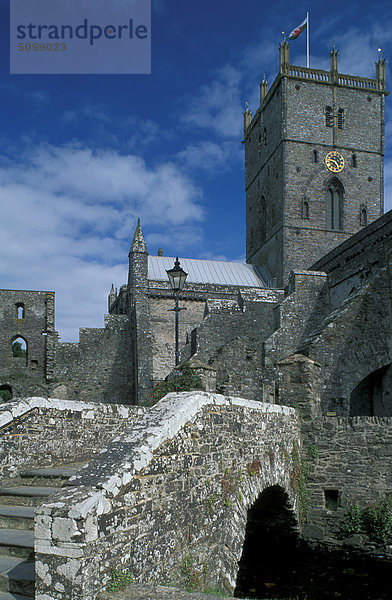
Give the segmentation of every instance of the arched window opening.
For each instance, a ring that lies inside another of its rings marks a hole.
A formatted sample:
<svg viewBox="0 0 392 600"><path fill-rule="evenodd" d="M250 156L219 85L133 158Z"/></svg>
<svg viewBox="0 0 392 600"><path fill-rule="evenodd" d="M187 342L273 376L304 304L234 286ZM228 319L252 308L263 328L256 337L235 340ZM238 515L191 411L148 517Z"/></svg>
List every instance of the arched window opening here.
<svg viewBox="0 0 392 600"><path fill-rule="evenodd" d="M0 385L0 403L3 402L7 402L11 400L13 396L12 386L8 385Z"/></svg>
<svg viewBox="0 0 392 600"><path fill-rule="evenodd" d="M25 339L21 337L17 337L17 338L13 340L11 348L14 359L20 360L22 364L24 362L27 366L27 343Z"/></svg>
<svg viewBox="0 0 392 600"><path fill-rule="evenodd" d="M312 157L313 163L317 164L319 161L319 157L318 152L315 148L315 150L313 150Z"/></svg>
<svg viewBox="0 0 392 600"><path fill-rule="evenodd" d="M267 144L267 131L266 127L264 127L263 134L263 143L265 147Z"/></svg>
<svg viewBox="0 0 392 600"><path fill-rule="evenodd" d="M360 225L362 226L366 226L367 224L367 208L364 204L361 208L360 213Z"/></svg>
<svg viewBox="0 0 392 600"><path fill-rule="evenodd" d="M337 118L337 123L338 129L343 129L344 123L344 109L340 108L338 109Z"/></svg>
<svg viewBox="0 0 392 600"><path fill-rule="evenodd" d="M310 211L309 202L307 198L303 198L302 203L302 219L309 220Z"/></svg>
<svg viewBox="0 0 392 600"><path fill-rule="evenodd" d="M22 303L18 303L14 306L16 306L16 318L19 320L23 320L25 317L25 311L24 304Z"/></svg>
<svg viewBox="0 0 392 600"><path fill-rule="evenodd" d="M279 593L287 580L297 555L298 540L297 523L293 512L290 508L288 497L284 490L278 486L273 486L262 492L247 513L247 520L244 544L236 583L235 596L245 598L265 598L271 590L266 586L273 586L275 596L281 597Z"/></svg>
<svg viewBox="0 0 392 600"><path fill-rule="evenodd" d="M340 182L336 178L330 182L327 188L326 201L326 224L328 229L337 230L343 230L343 188Z"/></svg>
<svg viewBox="0 0 392 600"><path fill-rule="evenodd" d="M392 407L391 388L390 384L392 373L390 364L372 372L357 385L351 393L350 398L350 416L392 416Z"/></svg>
<svg viewBox="0 0 392 600"><path fill-rule="evenodd" d="M357 160L357 156L358 155L354 154L352 156L352 166L353 168L357 168L358 165Z"/></svg>
<svg viewBox="0 0 392 600"><path fill-rule="evenodd" d="M326 127L332 127L333 125L333 112L331 107L329 106L327 106L325 110L325 123Z"/></svg>

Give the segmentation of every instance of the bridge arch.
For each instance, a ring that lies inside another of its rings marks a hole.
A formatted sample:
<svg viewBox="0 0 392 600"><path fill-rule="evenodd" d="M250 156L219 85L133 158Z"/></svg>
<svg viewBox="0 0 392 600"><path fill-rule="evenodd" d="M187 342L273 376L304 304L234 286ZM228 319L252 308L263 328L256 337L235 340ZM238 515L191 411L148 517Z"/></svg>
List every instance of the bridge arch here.
<svg viewBox="0 0 392 600"><path fill-rule="evenodd" d="M298 526L295 514L291 507L289 497L284 488L278 485L274 485L262 490L248 510L244 543L237 576L235 592L235 597L253 597L262 598L272 588L278 591L280 583L285 580L296 553L298 542Z"/></svg>

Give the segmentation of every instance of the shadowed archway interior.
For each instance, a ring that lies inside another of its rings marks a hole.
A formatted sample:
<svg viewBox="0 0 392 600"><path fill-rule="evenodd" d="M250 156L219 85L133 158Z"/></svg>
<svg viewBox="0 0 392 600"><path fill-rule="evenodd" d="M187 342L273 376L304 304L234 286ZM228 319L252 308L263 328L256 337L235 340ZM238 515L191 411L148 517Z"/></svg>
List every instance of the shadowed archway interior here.
<svg viewBox="0 0 392 600"><path fill-rule="evenodd" d="M279 486L273 486L263 491L248 511L245 537L242 555L240 560L235 592L235 597L260 598L266 597L268 593L274 590L278 591L282 584L286 581L295 558L298 541L297 522L294 514L290 507L287 493Z"/></svg>

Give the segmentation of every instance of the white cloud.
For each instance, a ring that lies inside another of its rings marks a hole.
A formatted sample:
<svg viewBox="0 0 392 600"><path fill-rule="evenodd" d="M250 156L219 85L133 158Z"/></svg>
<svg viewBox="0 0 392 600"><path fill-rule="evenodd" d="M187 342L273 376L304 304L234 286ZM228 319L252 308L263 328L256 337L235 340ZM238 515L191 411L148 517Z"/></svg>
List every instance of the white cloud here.
<svg viewBox="0 0 392 600"><path fill-rule="evenodd" d="M188 99L188 106L185 110L182 116L182 120L186 123L202 129L208 129L211 133L222 137L237 138L241 135L242 121L242 111L240 87L241 77L240 71L228 64L217 72L215 80L210 83L203 86L198 97Z"/></svg>
<svg viewBox="0 0 392 600"><path fill-rule="evenodd" d="M227 141L220 143L212 141L202 141L197 143L188 145L185 149L178 153L176 157L187 171L200 170L212 173L219 171L220 173L224 170L231 169L237 164L238 169L242 167L243 157L243 152L241 146L236 142Z"/></svg>
<svg viewBox="0 0 392 600"><path fill-rule="evenodd" d="M125 283L127 254L135 226L136 218L140 216L144 225L169 230L172 239L180 245L191 238L191 225L202 221L203 211L199 204L201 193L185 175L172 163L162 163L151 169L140 157L119 154L113 151L95 151L77 145L58 147L43 144L37 148L31 146L19 157L14 156L11 162L1 159L0 178L0 202L3 225L0 255L0 269L2 280L10 288L19 288L22 280L24 289L47 289L56 291L57 305L57 325L64 339L76 339L76 331L70 326L100 326L106 307L106 296L113 280L118 286Z"/></svg>

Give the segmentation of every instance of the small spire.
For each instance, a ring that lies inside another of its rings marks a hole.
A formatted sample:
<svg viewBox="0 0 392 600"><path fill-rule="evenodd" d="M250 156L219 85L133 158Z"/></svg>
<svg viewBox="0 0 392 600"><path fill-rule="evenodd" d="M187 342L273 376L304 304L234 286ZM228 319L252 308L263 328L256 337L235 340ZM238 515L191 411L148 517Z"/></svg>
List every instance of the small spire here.
<svg viewBox="0 0 392 600"><path fill-rule="evenodd" d="M130 253L138 252L139 253L144 253L148 254L148 252L143 233L140 222L140 218L138 218L138 222L137 225L130 250Z"/></svg>

